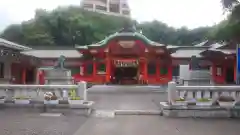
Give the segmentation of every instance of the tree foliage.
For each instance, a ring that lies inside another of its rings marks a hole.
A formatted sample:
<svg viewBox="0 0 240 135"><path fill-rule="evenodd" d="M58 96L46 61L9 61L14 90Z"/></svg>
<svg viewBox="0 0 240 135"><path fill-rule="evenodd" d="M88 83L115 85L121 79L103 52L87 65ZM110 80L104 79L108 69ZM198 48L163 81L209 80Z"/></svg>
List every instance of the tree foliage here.
<svg viewBox="0 0 240 135"><path fill-rule="evenodd" d="M211 38L215 40L227 41L236 42L240 42L240 6L240 1L238 0L221 0L222 4L225 10L226 9L229 13L228 18L217 25L213 28L211 32L210 37Z"/></svg>
<svg viewBox="0 0 240 135"><path fill-rule="evenodd" d="M135 24L138 31L142 31L144 35L154 41L166 44L181 45L191 45L196 42L200 42L206 39L206 36L210 28L206 27L190 30L186 28L175 29L161 22L157 21L138 23L134 20L128 18L116 16L101 14L95 12L85 11L79 7L73 6L68 7L60 7L50 12L40 9L36 10L35 17L31 20L22 23L18 25L11 25L4 30L1 36L11 41L17 42L21 44L32 45L48 45L69 46L73 46L76 44L81 45L85 45L100 41L110 34L112 34L119 30L125 26Z"/></svg>

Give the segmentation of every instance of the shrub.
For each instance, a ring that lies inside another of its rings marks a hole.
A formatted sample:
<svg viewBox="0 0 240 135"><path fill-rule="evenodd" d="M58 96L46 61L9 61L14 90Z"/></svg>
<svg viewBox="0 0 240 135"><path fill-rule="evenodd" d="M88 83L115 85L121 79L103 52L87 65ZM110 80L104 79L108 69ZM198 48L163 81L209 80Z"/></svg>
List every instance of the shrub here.
<svg viewBox="0 0 240 135"><path fill-rule="evenodd" d="M211 99L205 98L201 98L196 100L199 102L207 102L211 101Z"/></svg>
<svg viewBox="0 0 240 135"><path fill-rule="evenodd" d="M79 97L70 97L70 100L81 100L81 98Z"/></svg>
<svg viewBox="0 0 240 135"><path fill-rule="evenodd" d="M14 97L14 99L21 100L29 100L30 98L31 97L21 96L16 96L18 97Z"/></svg>

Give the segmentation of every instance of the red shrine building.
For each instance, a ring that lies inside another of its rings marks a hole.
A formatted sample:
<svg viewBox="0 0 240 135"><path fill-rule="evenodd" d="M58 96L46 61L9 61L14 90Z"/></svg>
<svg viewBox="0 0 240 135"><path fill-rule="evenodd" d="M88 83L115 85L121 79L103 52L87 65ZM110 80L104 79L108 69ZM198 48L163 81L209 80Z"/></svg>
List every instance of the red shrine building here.
<svg viewBox="0 0 240 135"><path fill-rule="evenodd" d="M140 33L132 31L123 30L105 38L105 39L97 43L89 45L80 45L70 49L62 48L47 49L31 48L24 48L15 52L26 59L21 59L16 63L20 64L23 70L19 71L18 84L38 83L44 84L44 73L38 69L41 67L53 66L57 59L62 55L66 57L65 65L67 69L70 69L75 82L84 81L90 82L96 84L115 84L113 83L122 84L157 84L159 85L166 84L176 78L184 80L191 69L189 63L192 56L196 56L199 60L200 70L208 71L211 75L209 79L215 84L224 84L235 83L236 77L236 56L235 45L230 43L214 43L209 41L203 42L194 46L178 46L161 44L152 41ZM8 71L8 78L11 78L17 70L9 71L5 68L0 68L3 73ZM3 43L5 48L11 48L9 44L18 45L8 41ZM26 64L22 61L27 61L27 64ZM12 67L16 67L13 64Z"/></svg>

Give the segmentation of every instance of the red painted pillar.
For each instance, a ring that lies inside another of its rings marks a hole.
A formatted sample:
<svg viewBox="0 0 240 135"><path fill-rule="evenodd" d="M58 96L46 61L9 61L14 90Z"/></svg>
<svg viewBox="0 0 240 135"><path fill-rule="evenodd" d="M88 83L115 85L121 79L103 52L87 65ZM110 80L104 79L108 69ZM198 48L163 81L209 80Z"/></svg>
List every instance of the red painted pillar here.
<svg viewBox="0 0 240 135"><path fill-rule="evenodd" d="M157 61L156 64L156 78L159 79L160 79L160 73L161 67L160 62Z"/></svg>
<svg viewBox="0 0 240 135"><path fill-rule="evenodd" d="M111 62L109 58L107 58L106 61L106 83L109 83L110 81L110 74L111 76L110 72L111 73L110 67L111 69L111 63L109 62Z"/></svg>
<svg viewBox="0 0 240 135"><path fill-rule="evenodd" d="M215 83L216 79L216 75L217 71L216 66L213 62L212 67L212 79Z"/></svg>
<svg viewBox="0 0 240 135"><path fill-rule="evenodd" d="M97 73L97 70L96 61L93 61L93 78L95 78Z"/></svg>
<svg viewBox="0 0 240 135"><path fill-rule="evenodd" d="M227 67L223 65L222 68L222 82L225 83L226 83L226 75Z"/></svg>
<svg viewBox="0 0 240 135"><path fill-rule="evenodd" d="M148 62L145 58L144 67L144 73L143 77L144 75L144 80L146 80L147 82L148 78Z"/></svg>
<svg viewBox="0 0 240 135"><path fill-rule="evenodd" d="M173 67L171 63L168 67L168 72L169 70L168 74L168 78L170 82L172 79L172 77Z"/></svg>
<svg viewBox="0 0 240 135"><path fill-rule="evenodd" d="M26 68L23 68L22 71L22 76L21 80L22 84L26 84L26 75L27 71L26 73Z"/></svg>

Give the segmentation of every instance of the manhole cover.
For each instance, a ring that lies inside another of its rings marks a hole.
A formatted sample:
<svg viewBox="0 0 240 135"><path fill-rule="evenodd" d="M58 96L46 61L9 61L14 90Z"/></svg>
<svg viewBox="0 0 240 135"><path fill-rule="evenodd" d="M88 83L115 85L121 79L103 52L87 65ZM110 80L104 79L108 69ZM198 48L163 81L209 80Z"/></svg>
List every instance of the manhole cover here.
<svg viewBox="0 0 240 135"><path fill-rule="evenodd" d="M104 110L96 110L94 114L95 114L95 117L106 118L114 118L115 114L115 112L114 111Z"/></svg>

